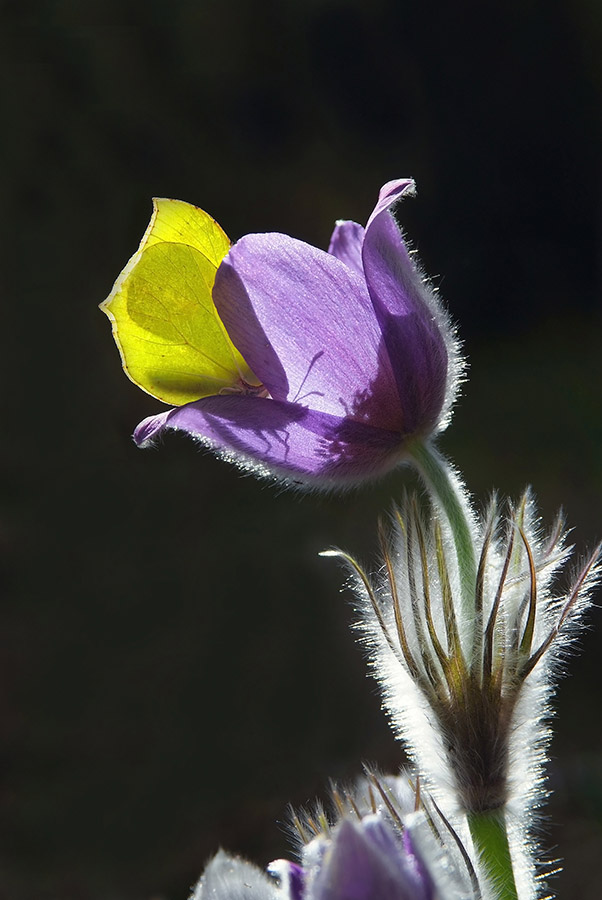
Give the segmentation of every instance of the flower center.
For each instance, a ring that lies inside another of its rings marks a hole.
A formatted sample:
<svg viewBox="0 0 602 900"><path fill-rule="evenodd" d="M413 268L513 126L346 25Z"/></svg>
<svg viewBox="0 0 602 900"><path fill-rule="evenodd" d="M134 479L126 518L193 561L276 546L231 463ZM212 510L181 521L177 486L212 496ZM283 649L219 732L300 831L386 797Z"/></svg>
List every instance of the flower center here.
<svg viewBox="0 0 602 900"><path fill-rule="evenodd" d="M228 386L221 389L219 393L223 395L225 394L246 395L264 398L269 398L270 396L266 387L261 383L257 385L249 383L241 377L234 385Z"/></svg>

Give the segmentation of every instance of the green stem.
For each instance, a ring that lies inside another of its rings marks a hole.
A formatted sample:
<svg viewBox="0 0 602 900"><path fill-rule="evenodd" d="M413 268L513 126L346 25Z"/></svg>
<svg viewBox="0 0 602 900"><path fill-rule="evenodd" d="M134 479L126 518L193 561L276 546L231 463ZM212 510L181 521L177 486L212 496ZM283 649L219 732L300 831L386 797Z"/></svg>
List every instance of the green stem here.
<svg viewBox="0 0 602 900"><path fill-rule="evenodd" d="M454 541L460 576L462 597L462 610L468 622L473 622L475 611L475 599L477 568L472 531L472 514L463 485L448 462L429 444L418 441L409 448L409 454L429 492L444 512L449 523Z"/></svg>
<svg viewBox="0 0 602 900"><path fill-rule="evenodd" d="M482 864L496 891L496 900L519 900L515 882L509 845L505 817L503 811L484 813L474 813L468 814L468 825L477 851Z"/></svg>

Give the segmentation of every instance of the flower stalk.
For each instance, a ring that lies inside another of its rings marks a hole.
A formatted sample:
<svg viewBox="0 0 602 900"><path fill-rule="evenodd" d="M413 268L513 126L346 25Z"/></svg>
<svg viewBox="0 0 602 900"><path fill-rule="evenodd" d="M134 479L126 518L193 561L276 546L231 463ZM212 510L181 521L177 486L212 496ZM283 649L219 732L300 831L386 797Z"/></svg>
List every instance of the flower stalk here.
<svg viewBox="0 0 602 900"><path fill-rule="evenodd" d="M515 880L504 812L499 811L492 813L469 813L467 817L469 827L473 841L483 867L496 891L496 900L519 900Z"/></svg>

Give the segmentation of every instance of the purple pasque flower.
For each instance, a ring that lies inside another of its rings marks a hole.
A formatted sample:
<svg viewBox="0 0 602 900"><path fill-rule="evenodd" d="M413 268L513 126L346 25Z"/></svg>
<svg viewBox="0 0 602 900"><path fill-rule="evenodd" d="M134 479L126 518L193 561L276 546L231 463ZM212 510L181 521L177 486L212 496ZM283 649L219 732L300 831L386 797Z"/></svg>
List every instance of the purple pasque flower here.
<svg viewBox="0 0 602 900"><path fill-rule="evenodd" d="M383 473L402 459L410 441L444 429L453 400L461 367L457 343L448 317L412 259L390 208L415 187L410 178L386 183L365 228L351 221L337 222L328 253L281 233L249 234L233 246L218 269L213 290L214 303L229 336L261 384L200 399L142 421L133 436L139 446L147 445L166 429L182 430L242 467L300 482L350 483Z"/></svg>
<svg viewBox="0 0 602 900"><path fill-rule="evenodd" d="M387 779L370 773L354 792L332 790L337 813L333 824L320 806L314 815L293 819L302 843L299 863L281 859L270 864L266 873L249 863L220 851L207 866L191 900L304 900L460 900L481 900L482 895L472 864L457 835L428 798L420 811L415 811L416 797L405 775Z"/></svg>
<svg viewBox="0 0 602 900"><path fill-rule="evenodd" d="M435 885L417 853L407 832L401 837L376 813L356 822L345 818L334 830L331 838L315 838L305 848L302 865L283 860L273 863L268 870L277 879L271 878L249 863L221 852L210 862L192 900L238 900L238 896L254 900L376 900L435 900Z"/></svg>
<svg viewBox="0 0 602 900"><path fill-rule="evenodd" d="M371 814L357 821L347 818L342 820L329 839L317 838L307 847L304 859L307 867L306 880L308 886L302 900L369 900L374 897L383 900L434 900L434 882L417 854L407 828L402 837L379 814Z"/></svg>

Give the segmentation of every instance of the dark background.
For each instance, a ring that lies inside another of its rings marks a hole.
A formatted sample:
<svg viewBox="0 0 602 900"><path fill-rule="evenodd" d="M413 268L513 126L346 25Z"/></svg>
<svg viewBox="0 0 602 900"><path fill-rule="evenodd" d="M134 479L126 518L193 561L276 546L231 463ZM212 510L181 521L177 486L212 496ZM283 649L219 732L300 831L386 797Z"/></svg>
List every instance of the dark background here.
<svg viewBox="0 0 602 900"><path fill-rule="evenodd" d="M352 615L336 565L316 554L333 543L373 560L375 520L409 479L400 471L378 486L341 497L293 496L241 475L173 435L158 452L136 450L129 437L135 424L159 406L124 378L107 321L97 309L146 228L153 195L183 198L210 211L233 239L250 231L281 230L325 247L335 218L366 220L384 180L414 175L419 197L402 205L398 215L460 325L471 373L441 448L457 462L480 504L494 486L514 497L531 482L547 521L563 503L581 549L602 535L602 140L602 12L597 0L450 3L324 0L243 2L89 0L85 3L5 4L0 42L2 109L2 354L0 708L0 896L16 900L181 900L219 844L263 862L287 854L286 805L308 803L333 777L352 778L366 758L394 771L401 759L348 626ZM602 838L601 617L595 609L582 649L559 693L550 774L554 793L542 833L550 858L564 856L566 872L554 883L560 896L598 899Z"/></svg>

